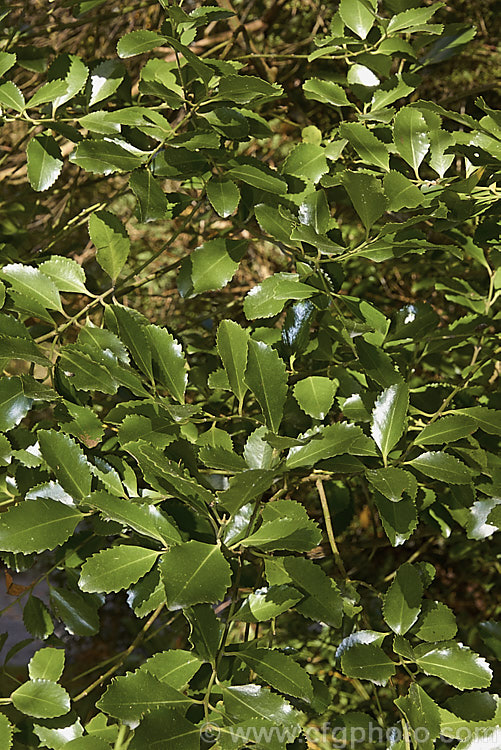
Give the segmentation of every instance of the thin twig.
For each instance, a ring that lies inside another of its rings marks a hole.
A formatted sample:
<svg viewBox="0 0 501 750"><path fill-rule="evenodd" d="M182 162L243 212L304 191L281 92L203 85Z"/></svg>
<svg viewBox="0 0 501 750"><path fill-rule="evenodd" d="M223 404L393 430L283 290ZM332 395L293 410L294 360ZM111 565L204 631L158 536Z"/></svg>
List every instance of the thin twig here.
<svg viewBox="0 0 501 750"><path fill-rule="evenodd" d="M316 484L317 490L320 498L324 519L326 529L333 556L337 566L340 572L345 579L348 579L348 575L338 549L334 534L330 513L322 479L317 479Z"/></svg>
<svg viewBox="0 0 501 750"><path fill-rule="evenodd" d="M147 621L132 643L124 653L122 658L114 665L98 678L74 698L72 702L77 702L85 697L97 687L98 687L116 672L122 665L125 660L135 649L143 639L146 633L160 614L165 605L165 601L156 608L156 609Z"/></svg>

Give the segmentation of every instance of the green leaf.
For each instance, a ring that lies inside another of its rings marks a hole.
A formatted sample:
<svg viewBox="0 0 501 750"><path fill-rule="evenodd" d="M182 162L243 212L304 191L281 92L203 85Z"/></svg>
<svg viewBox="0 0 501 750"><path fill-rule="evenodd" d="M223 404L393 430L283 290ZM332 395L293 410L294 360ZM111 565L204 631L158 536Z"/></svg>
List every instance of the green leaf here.
<svg viewBox="0 0 501 750"><path fill-rule="evenodd" d="M163 493L167 490L172 495L185 501L199 512L205 512L205 505L213 502L215 497L210 491L200 485L186 472L179 468L177 464L164 456L162 451L140 440L135 442L126 444L125 448L137 461L146 480L154 488Z"/></svg>
<svg viewBox="0 0 501 750"><path fill-rule="evenodd" d="M344 674L352 678L369 680L377 685L385 685L389 679L395 672L395 664L384 652L381 648L373 644L355 644L342 654L341 661L341 667Z"/></svg>
<svg viewBox="0 0 501 750"><path fill-rule="evenodd" d="M183 717L179 712L173 709L161 708L147 714L135 731L132 740L128 746L129 750L143 750L149 747L153 748L160 747L164 750L200 750L200 727L196 726Z"/></svg>
<svg viewBox="0 0 501 750"><path fill-rule="evenodd" d="M293 469L305 466L312 466L319 461L349 452L351 447L357 439L363 436L361 429L355 425L344 422L341 422L321 427L318 431L314 430L299 437L307 437L311 435L313 439L305 445L292 447L289 451L286 464L288 469Z"/></svg>
<svg viewBox="0 0 501 750"><path fill-rule="evenodd" d="M489 507L489 510L487 518L488 524L493 524L501 530L501 503L499 502L492 507ZM472 535L470 529L470 538ZM497 498L494 499L497 500Z"/></svg>
<svg viewBox="0 0 501 750"><path fill-rule="evenodd" d="M413 648L407 639L403 636L395 635L393 641L393 651L400 656L403 656L405 659L414 660L414 652Z"/></svg>
<svg viewBox="0 0 501 750"><path fill-rule="evenodd" d="M129 172L140 167L147 158L147 154L130 150L121 146L119 142L108 140L93 140L87 139L79 142L75 151L69 156L69 161L75 164L88 172L102 174L110 174L116 172Z"/></svg>
<svg viewBox="0 0 501 750"><path fill-rule="evenodd" d="M330 104L334 106L352 106L347 97L345 91L340 85L330 81L313 78L306 81L303 85L303 90L307 99L314 100L324 103Z"/></svg>
<svg viewBox="0 0 501 750"><path fill-rule="evenodd" d="M413 28L423 26L433 16L441 5L441 3L435 3L429 7L413 8L399 13L391 18L387 28L387 34L394 34L401 31L408 30L412 33Z"/></svg>
<svg viewBox="0 0 501 750"><path fill-rule="evenodd" d="M238 657L248 666L263 680L273 687L281 692L307 701L311 700L313 693L311 682L305 670L301 667L290 657L277 651L254 647L249 647L237 652Z"/></svg>
<svg viewBox="0 0 501 750"><path fill-rule="evenodd" d="M28 632L36 638L45 639L54 632L54 625L48 609L43 601L34 595L30 596L23 609L23 622Z"/></svg>
<svg viewBox="0 0 501 750"><path fill-rule="evenodd" d="M328 172L328 166L324 147L308 143L299 143L291 152L287 158L283 168L285 173L310 180L315 184L319 181L322 176Z"/></svg>
<svg viewBox="0 0 501 750"><path fill-rule="evenodd" d="M116 321L121 339L128 349L132 356L135 363L141 371L151 379L153 378L152 359L151 349L149 345L147 326L143 325L143 320L142 316L134 314L133 310L122 305L116 304L111 307L106 307L106 316L109 316L110 326Z"/></svg>
<svg viewBox="0 0 501 750"><path fill-rule="evenodd" d="M227 99L232 102L242 105L258 99L271 97L275 98L279 96L283 93L282 87L275 83L271 84L261 78L256 76L240 75L228 75L221 78L218 91L220 99Z"/></svg>
<svg viewBox="0 0 501 750"><path fill-rule="evenodd" d="M240 201L240 191L237 185L231 180L219 180L212 177L207 184L207 196L214 209L221 217L226 218L234 213L237 208Z"/></svg>
<svg viewBox="0 0 501 750"><path fill-rule="evenodd" d="M137 414L129 414L125 418L119 428L118 433L119 442L123 445L138 439L143 440L162 449L174 442L178 436L178 430L164 418L159 417L151 419ZM123 494L121 490L118 494Z"/></svg>
<svg viewBox="0 0 501 750"><path fill-rule="evenodd" d="M125 75L125 69L123 65L115 60L109 59L100 63L92 69L90 77L90 93L89 106L91 107L97 103L112 96L118 88L123 80Z"/></svg>
<svg viewBox="0 0 501 750"><path fill-rule="evenodd" d="M427 452L408 462L413 467L417 469L422 473L431 478L450 484L469 484L472 477L472 473L468 467L460 461L447 453L439 451L435 452Z"/></svg>
<svg viewBox="0 0 501 750"><path fill-rule="evenodd" d="M453 739L460 737L464 738L458 747L462 750L472 750L480 738L480 744L485 746L490 750L495 750L495 744L490 744L491 739L495 740L499 730L501 714L501 706L499 697L483 691L472 691L456 695L448 699L445 704L448 708L440 708L441 724L441 736ZM491 731L482 732L487 729L491 729ZM476 730L480 730L477 735Z"/></svg>
<svg viewBox="0 0 501 750"><path fill-rule="evenodd" d="M77 389L88 391L96 390L105 393L111 394L116 393L120 382L112 375L118 374L113 369L113 374L109 371L113 362L97 349L93 347L82 347L78 345L68 345L61 349L59 363L65 372L71 373L71 383Z"/></svg>
<svg viewBox="0 0 501 750"><path fill-rule="evenodd" d="M64 668L65 658L65 653L64 649L50 648L39 649L33 656L29 662L28 667L29 676L31 680L42 679L57 682L62 674Z"/></svg>
<svg viewBox="0 0 501 750"><path fill-rule="evenodd" d="M475 501L469 510L469 516L467 519L466 526L468 539L485 539L493 534L497 531L497 523L494 527L488 520L495 523L496 517L495 508L501 504L501 497L491 497Z"/></svg>
<svg viewBox="0 0 501 750"><path fill-rule="evenodd" d="M68 401L65 406L69 414L74 420L62 423L61 428L64 432L75 436L85 445L89 447L93 447L102 440L104 432L104 428L100 420L90 407L85 407L79 406Z"/></svg>
<svg viewBox="0 0 501 750"><path fill-rule="evenodd" d="M364 0L341 0L339 7L339 13L344 24L353 31L362 39L366 39L368 33L374 24L377 6L376 2L364 2Z"/></svg>
<svg viewBox="0 0 501 750"><path fill-rule="evenodd" d="M155 32L142 29L128 33L121 37L117 45L117 52L120 58L126 58L145 53L150 51L164 44L166 40L164 36L161 36Z"/></svg>
<svg viewBox="0 0 501 750"><path fill-rule="evenodd" d="M97 260L105 272L115 281L127 260L130 250L130 241L126 229L116 216L107 211L101 210L92 214L89 220L89 235L97 250Z"/></svg>
<svg viewBox="0 0 501 750"><path fill-rule="evenodd" d="M389 154L387 146L381 141L362 123L342 123L339 129L340 136L348 140L363 161L367 164L374 165L388 172L389 170ZM350 5L352 0L344 0Z"/></svg>
<svg viewBox="0 0 501 750"><path fill-rule="evenodd" d="M87 352L91 348L99 350L104 350L109 349L113 354L116 359L122 363L127 364L130 362L126 348L117 336L109 330L95 326L91 321L87 321L86 325L81 328L78 337L78 343L85 347Z"/></svg>
<svg viewBox="0 0 501 750"><path fill-rule="evenodd" d="M248 388L244 380L245 371L247 366L248 347L249 335L247 330L241 328L237 323L227 320L223 320L218 327L217 336L217 346L218 352L226 372L231 390L239 401L240 409L246 392Z"/></svg>
<svg viewBox="0 0 501 750"><path fill-rule="evenodd" d="M180 294L184 297L222 288L232 279L247 248L247 243L240 240L230 240L219 238L206 242L195 250L183 261L178 278L178 287Z"/></svg>
<svg viewBox="0 0 501 750"><path fill-rule="evenodd" d="M281 584L279 585L257 589L247 597L235 616L236 620L248 622L256 622L267 621L277 617L280 614L289 610L303 598L302 594L292 586L287 584Z"/></svg>
<svg viewBox="0 0 501 750"><path fill-rule="evenodd" d="M180 649L172 650L158 652L144 662L141 667L141 671L146 671L153 675L156 679L169 685L177 690L181 690L197 672L201 666L203 662L197 655L192 652Z"/></svg>
<svg viewBox="0 0 501 750"><path fill-rule="evenodd" d="M138 201L138 215L139 221L145 223L164 218L167 212L168 206L167 197L158 182L147 168L133 171L129 180L130 187Z"/></svg>
<svg viewBox="0 0 501 750"><path fill-rule="evenodd" d="M97 608L91 597L72 590L59 588L52 586L50 590L50 600L52 609L56 617L62 620L67 631L73 635L88 637L97 633L99 629L99 617L97 612Z"/></svg>
<svg viewBox="0 0 501 750"><path fill-rule="evenodd" d="M47 82L38 88L34 95L29 100L27 103L26 108L34 108L39 106L44 103L53 102L58 97L65 95L67 88L65 82L59 79L55 79Z"/></svg>
<svg viewBox="0 0 501 750"><path fill-rule="evenodd" d="M4 714L0 712L0 737L2 738L4 745L4 750L8 750L12 747L13 733L14 729ZM0 53L3 54L9 54L7 53Z"/></svg>
<svg viewBox="0 0 501 750"><path fill-rule="evenodd" d="M420 644L415 649L416 664L426 674L436 676L460 690L482 688L490 686L493 673L485 659L481 657L462 644L454 641L444 641L431 644Z"/></svg>
<svg viewBox="0 0 501 750"><path fill-rule="evenodd" d="M0 429L2 432L10 430L21 422L28 412L32 404L32 400L25 397L22 383L20 379L16 377L10 377L0 376Z"/></svg>
<svg viewBox="0 0 501 750"><path fill-rule="evenodd" d="M255 396L260 406L267 425L273 432L277 433L283 416L283 409L287 393L287 377L285 365L275 350L263 343L250 339L248 346L248 360L245 375L245 382Z"/></svg>
<svg viewBox="0 0 501 750"><path fill-rule="evenodd" d="M312 228L316 234L324 235L329 230L331 223L330 207L329 207L325 191L320 189L306 195L299 208L298 216L301 223Z"/></svg>
<svg viewBox="0 0 501 750"><path fill-rule="evenodd" d="M430 140L428 134L428 127L426 121L421 113L416 108L408 106L402 109L395 115L393 130L394 142L399 154L413 169L417 177L419 167L430 147Z"/></svg>
<svg viewBox="0 0 501 750"><path fill-rule="evenodd" d="M390 386L381 393L377 399L372 414L371 433L382 454L385 465L389 453L396 445L403 433L409 401L408 386L404 383L398 383Z"/></svg>
<svg viewBox="0 0 501 750"><path fill-rule="evenodd" d="M0 435L0 466L4 467L10 465L12 458L12 448L11 444L8 439L5 435Z"/></svg>
<svg viewBox="0 0 501 750"><path fill-rule="evenodd" d="M53 114L62 105L74 97L82 88L87 81L88 73L88 69L78 56L70 54L62 54L52 64L49 70L49 76L54 79L63 79L65 86L65 91L56 97L52 102L52 106Z"/></svg>
<svg viewBox="0 0 501 750"><path fill-rule="evenodd" d="M37 432L42 456L54 473L61 486L76 500L82 499L89 494L91 488L92 476L91 468L83 451L70 437L54 430Z"/></svg>
<svg viewBox="0 0 501 750"><path fill-rule="evenodd" d="M380 86L380 79L375 74L372 69L364 65L357 63L350 65L347 76L347 82L352 86L363 86L372 89Z"/></svg>
<svg viewBox="0 0 501 750"><path fill-rule="evenodd" d="M47 309L53 310L62 311L61 301L57 287L52 280L36 268L18 263L5 265L1 272L3 278L11 284L13 289L26 296Z"/></svg>
<svg viewBox="0 0 501 750"><path fill-rule="evenodd" d="M392 170L383 177L383 185L384 191L389 201L388 208L391 211L398 211L404 208L408 208L413 209L423 204L424 200L424 196L416 185L414 185L405 175L396 171Z"/></svg>
<svg viewBox="0 0 501 750"><path fill-rule="evenodd" d="M202 660L214 663L217 655L220 643L222 630L220 621L217 617L212 606L208 604L199 604L192 607L184 609L183 613L190 625L190 630L189 639L196 653Z"/></svg>
<svg viewBox="0 0 501 750"><path fill-rule="evenodd" d="M271 317L281 312L287 302L291 299L295 300L306 299L316 293L316 289L299 281L299 275L290 273L275 273L250 290L244 299L244 312L247 319L264 318Z"/></svg>
<svg viewBox="0 0 501 750"><path fill-rule="evenodd" d="M207 26L210 22L224 19L228 19L235 16L235 13L231 11L222 9L216 5L217 6L205 6L203 7L199 6L189 13L190 24L198 28Z"/></svg>
<svg viewBox="0 0 501 750"><path fill-rule="evenodd" d="M417 83L416 79L407 74L397 74L389 78L379 87L374 91L371 103L373 111L377 112L388 107L399 99L403 98L414 91ZM381 52L383 52L385 42L380 45ZM408 54L413 55L411 47ZM391 44L391 40L387 43Z"/></svg>
<svg viewBox="0 0 501 750"><path fill-rule="evenodd" d="M416 621L420 612L423 593L423 585L418 570L409 563L405 563L398 569L394 579L384 597L383 614L386 621L395 634L404 635Z"/></svg>
<svg viewBox="0 0 501 750"><path fill-rule="evenodd" d="M383 192L380 181L375 176L366 174L361 172L353 172L345 171L342 177L342 183L346 190L352 203L366 230L368 232L372 226L385 212L387 205L387 199Z"/></svg>
<svg viewBox="0 0 501 750"><path fill-rule="evenodd" d="M283 697L266 688L253 684L246 684L229 687L223 687L222 691L225 709L234 721L265 719L272 721L276 726L294 729L298 726L300 715Z"/></svg>
<svg viewBox="0 0 501 750"><path fill-rule="evenodd" d="M14 65L16 61L16 57L17 57L15 53L1 52L0 55L0 77L3 77L8 70Z"/></svg>
<svg viewBox="0 0 501 750"><path fill-rule="evenodd" d="M293 390L293 395L301 409L307 414L315 419L323 420L333 404L334 398L337 388L337 382L326 377L316 376L309 376L297 382Z"/></svg>
<svg viewBox="0 0 501 750"><path fill-rule="evenodd" d="M43 401L47 402L53 400L57 400L57 394L54 389L29 375L21 376L22 385L24 392L27 397L36 401Z"/></svg>
<svg viewBox="0 0 501 750"><path fill-rule="evenodd" d="M405 716L411 728L411 736L415 737L414 741L419 748L423 750L433 750L434 746L434 741L440 734L440 713L437 705L418 684L412 683L406 696L402 696L395 701L395 703ZM423 740L423 728L427 733L427 738Z"/></svg>
<svg viewBox="0 0 501 750"><path fill-rule="evenodd" d="M336 651L336 658L340 658L344 652L356 644L374 644L381 647L388 634L370 630L362 630L353 632L342 640Z"/></svg>
<svg viewBox="0 0 501 750"><path fill-rule="evenodd" d="M380 493L376 491L374 495L375 502L386 534L394 547L402 544L410 537L417 526L418 522L417 512L415 503L412 498L403 498L397 503L390 501Z"/></svg>
<svg viewBox="0 0 501 750"><path fill-rule="evenodd" d="M44 191L51 187L60 175L62 169L63 163L61 152L56 140L52 136L41 134L31 139L26 150L27 160L28 178L33 189L37 191Z"/></svg>
<svg viewBox="0 0 501 750"><path fill-rule="evenodd" d="M234 167L226 173L231 178L237 179L259 190L274 193L278 195L284 195L287 191L287 183L278 176L275 176L263 170L251 165L241 164L236 167Z"/></svg>
<svg viewBox="0 0 501 750"><path fill-rule="evenodd" d="M453 135L447 131L437 128L430 131L430 155L428 161L432 169L438 174L440 178L444 177L446 171L448 170L455 158L454 153L445 153L449 148L455 144L455 140Z"/></svg>
<svg viewBox="0 0 501 750"><path fill-rule="evenodd" d="M290 236L293 243L295 244L298 242L305 243L314 247L324 255L336 255L341 253L344 251L344 247L334 242L326 235L317 234L313 227L302 224L298 224L293 228Z"/></svg>
<svg viewBox="0 0 501 750"><path fill-rule="evenodd" d="M141 578L138 583L132 585L127 592L127 603L133 610L137 617L143 617L157 609L161 605L165 603L165 593L163 585L160 579L160 574L158 568L154 567L151 571Z"/></svg>
<svg viewBox="0 0 501 750"><path fill-rule="evenodd" d="M92 735L79 736L64 744L64 748L70 750L109 750L110 746L108 741L98 736ZM92 2L92 0L87 0L88 2ZM112 736L114 739L114 734Z"/></svg>
<svg viewBox="0 0 501 750"><path fill-rule="evenodd" d="M391 467L375 470L368 470L366 473L367 478L372 486L386 498L395 504L402 499L404 491L414 500L417 492L417 482L413 474L402 469Z"/></svg>
<svg viewBox="0 0 501 750"><path fill-rule="evenodd" d="M247 439L244 449L244 457L250 469L268 469L272 466L273 458L273 448L264 438L268 431L265 426L261 426L252 432Z"/></svg>
<svg viewBox="0 0 501 750"><path fill-rule="evenodd" d="M176 544L181 542L181 536L176 526L154 505L134 502L102 492L94 492L86 499L86 504L100 511L105 518L129 526L141 534L167 544Z"/></svg>
<svg viewBox="0 0 501 750"><path fill-rule="evenodd" d="M225 509L232 515L236 513L242 506L260 496L273 484L274 478L274 471L258 469L250 469L242 472L231 478L229 487L219 494L219 501Z"/></svg>
<svg viewBox="0 0 501 750"><path fill-rule="evenodd" d="M214 73L212 68L204 63L199 56L192 52L189 48L172 37L166 37L166 40L170 46L182 55L193 70L202 81L204 82L205 88L213 77Z"/></svg>
<svg viewBox="0 0 501 750"><path fill-rule="evenodd" d="M45 720L40 723L34 723L33 727L33 731L40 740L44 747L53 748L53 750L62 750L71 745L72 748L87 748L91 750L109 750L109 745L102 740L90 737L82 738L84 729L79 719L74 711L72 711L63 717L59 717L54 719ZM74 745L74 742L78 737L83 744ZM84 742L85 738L94 744L89 745Z"/></svg>
<svg viewBox="0 0 501 750"><path fill-rule="evenodd" d="M342 599L336 584L324 572L320 567L310 560L302 558L289 557L284 560L283 571L283 576L280 581L269 577L268 566L266 570L268 580L271 585L289 582L305 595L305 599L296 605L296 609L307 618L336 627L340 627L342 615Z"/></svg>
<svg viewBox="0 0 501 750"><path fill-rule="evenodd" d="M431 602L425 599L419 621L419 627L416 631L416 635L421 639L428 642L432 642L450 640L454 638L457 632L456 620L452 611L444 604L440 602Z"/></svg>
<svg viewBox="0 0 501 750"><path fill-rule="evenodd" d="M310 519L303 505L295 501L287 499L278 499L265 505L262 512L262 524L257 531L242 541L243 546L256 546L262 549L287 549L293 551L307 551L315 546L320 542L321 536L319 529L315 522Z"/></svg>
<svg viewBox="0 0 501 750"><path fill-rule="evenodd" d="M476 406L457 410L457 414L462 414L472 418L483 431L489 434L501 436L501 431L500 410L491 409L486 407Z"/></svg>
<svg viewBox="0 0 501 750"><path fill-rule="evenodd" d="M247 547L253 547L267 551L278 550L307 551L313 548L320 540L321 536L317 527L310 521L309 526L306 530L301 526L301 522L296 519L288 517L284 517L267 523L263 523L259 529L253 534L242 540L241 545Z"/></svg>
<svg viewBox="0 0 501 750"><path fill-rule="evenodd" d="M82 567L79 582L80 589L85 592L116 592L128 587L137 581L151 569L160 553L154 550L131 545L122 545L104 549L88 558Z"/></svg>
<svg viewBox="0 0 501 750"><path fill-rule="evenodd" d="M13 82L8 81L0 85L0 105L8 109L13 109L18 112L23 112L25 108L25 100L23 94Z"/></svg>
<svg viewBox="0 0 501 750"><path fill-rule="evenodd" d="M53 549L62 544L70 537L83 515L74 508L51 499L39 498L35 500L25 500L10 508L0 516L0 547L4 552L38 553L48 549Z"/></svg>
<svg viewBox="0 0 501 750"><path fill-rule="evenodd" d="M448 443L464 438L471 434L475 431L476 427L475 421L465 415L457 414L441 417L440 419L426 426L417 436L413 441L420 445L434 445Z"/></svg>
<svg viewBox="0 0 501 750"><path fill-rule="evenodd" d="M157 380L169 390L176 400L183 404L185 400L184 396L187 383L186 360L180 343L164 328L153 325L147 325L146 332L151 350L154 372Z"/></svg>
<svg viewBox="0 0 501 750"><path fill-rule="evenodd" d="M437 314L429 304L420 302L410 305L405 305L396 313L390 330L387 337L387 341L393 342L413 339L418 339L426 333L436 329L439 323L439 319Z"/></svg>
<svg viewBox="0 0 501 750"><path fill-rule="evenodd" d="M48 680L37 679L28 681L23 684L10 695L14 707L23 713L38 718L51 718L64 715L70 710L70 699L68 694L64 688L57 684Z"/></svg>
<svg viewBox="0 0 501 750"><path fill-rule="evenodd" d="M185 696L166 682L162 682L147 671L141 669L134 672L114 679L102 697L95 706L107 714L126 722L138 721L146 711L152 710L157 711L160 707L184 709L191 705L191 699Z"/></svg>
<svg viewBox="0 0 501 750"><path fill-rule="evenodd" d="M163 555L160 566L167 597L167 605L170 610L174 610L200 603L207 602L212 603L223 599L231 581L231 569L217 545L204 543L192 540L171 549Z"/></svg>
<svg viewBox="0 0 501 750"><path fill-rule="evenodd" d="M420 574L425 588L428 588L433 581L436 575L436 571L435 566L430 563L420 562L422 563L416 563L415 566L418 570Z"/></svg>
<svg viewBox="0 0 501 750"><path fill-rule="evenodd" d="M488 621L480 622L478 626L479 634L482 640L489 649L496 657L498 660L501 659L501 623L490 620L492 621Z"/></svg>
<svg viewBox="0 0 501 750"><path fill-rule="evenodd" d="M291 217L282 213L282 209L271 206L264 203L260 203L254 207L255 217L261 229L276 239L289 245L291 233L294 223Z"/></svg>
<svg viewBox="0 0 501 750"><path fill-rule="evenodd" d="M210 445L204 445L199 452L199 459L207 466L227 472L239 472L247 469L246 461L232 450L225 449L219 445L214 446Z"/></svg>
<svg viewBox="0 0 501 750"><path fill-rule="evenodd" d="M70 258L59 256L54 256L50 259L40 264L39 268L42 273L53 281L60 292L71 292L87 294L87 290L85 286L86 278L84 269L75 261Z"/></svg>
<svg viewBox="0 0 501 750"><path fill-rule="evenodd" d="M77 119L81 127L86 129L93 133L113 136L120 132L120 126L113 114L103 110L97 110Z"/></svg>

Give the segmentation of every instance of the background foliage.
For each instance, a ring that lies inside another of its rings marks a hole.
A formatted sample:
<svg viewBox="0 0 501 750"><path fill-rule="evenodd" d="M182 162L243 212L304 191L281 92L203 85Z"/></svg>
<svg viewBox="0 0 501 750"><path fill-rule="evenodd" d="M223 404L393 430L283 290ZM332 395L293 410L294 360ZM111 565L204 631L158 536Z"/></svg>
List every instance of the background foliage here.
<svg viewBox="0 0 501 750"><path fill-rule="evenodd" d="M499 746L498 660L501 654L499 575L500 482L499 299L501 289L498 182L501 156L498 51L492 45L493 3L442 5L400 0L344 0L330 7L292 1L201 4L61 2L2 9L0 106L2 111L0 377L0 538L10 608L21 607L29 639L3 649L1 743L18 748L182 748L304 745L331 748L333 729L348 747L477 749ZM12 661L29 644L35 655L21 668Z"/></svg>

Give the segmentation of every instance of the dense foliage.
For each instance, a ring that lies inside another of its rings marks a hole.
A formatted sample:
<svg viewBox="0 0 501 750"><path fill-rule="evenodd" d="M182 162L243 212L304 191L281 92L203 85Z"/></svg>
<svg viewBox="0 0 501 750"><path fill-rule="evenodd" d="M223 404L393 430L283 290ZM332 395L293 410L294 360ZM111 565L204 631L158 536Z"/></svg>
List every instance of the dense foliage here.
<svg viewBox="0 0 501 750"><path fill-rule="evenodd" d="M297 38L291 51L257 50L252 31L272 22L277 2L262 16L238 17L225 5L180 7L163 0L118 14L102 0L84 0L79 6L61 1L49 47L19 10L2 11L0 103L3 129L0 300L0 542L10 593L37 648L25 670L8 665L26 641L6 650L2 679L1 748L112 748L272 748L294 746L424 749L494 750L500 746L501 706L495 682L501 656L499 577L501 494L499 359L501 112L486 95L460 112L420 97L424 78L432 79L474 37L474 28L447 22L441 2L343 0L329 12L292 8L283 36ZM109 619L113 636L99 641Z"/></svg>

